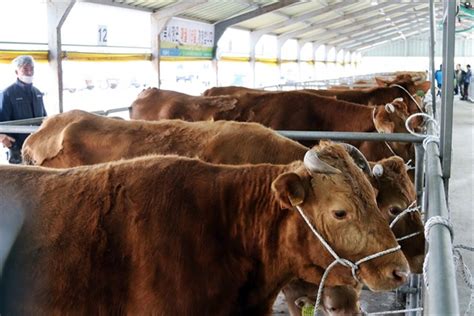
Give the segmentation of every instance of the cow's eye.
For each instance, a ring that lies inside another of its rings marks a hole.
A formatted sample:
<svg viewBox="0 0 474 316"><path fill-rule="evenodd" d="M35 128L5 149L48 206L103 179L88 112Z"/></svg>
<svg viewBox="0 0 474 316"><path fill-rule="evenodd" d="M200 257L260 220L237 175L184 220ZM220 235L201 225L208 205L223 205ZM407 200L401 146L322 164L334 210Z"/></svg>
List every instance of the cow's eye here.
<svg viewBox="0 0 474 316"><path fill-rule="evenodd" d="M394 216L396 216L402 212L402 211L399 207L393 206L395 207L391 207L389 210L390 214Z"/></svg>
<svg viewBox="0 0 474 316"><path fill-rule="evenodd" d="M343 219L347 216L347 212L344 210L334 210L333 212L333 216L337 219Z"/></svg>

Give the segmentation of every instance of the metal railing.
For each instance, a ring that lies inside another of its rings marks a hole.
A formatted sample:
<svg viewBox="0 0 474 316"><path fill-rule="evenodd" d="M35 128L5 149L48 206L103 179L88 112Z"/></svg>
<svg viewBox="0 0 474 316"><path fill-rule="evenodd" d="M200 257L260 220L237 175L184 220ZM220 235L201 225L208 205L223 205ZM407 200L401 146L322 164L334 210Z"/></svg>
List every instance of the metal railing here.
<svg viewBox="0 0 474 316"><path fill-rule="evenodd" d="M325 89L331 86L343 85L347 85L351 88L367 88L373 85L361 84L355 83L360 80L371 80L377 77L381 77L394 76L394 73L384 72L379 73L375 73L355 76L343 77L321 80L314 80L298 82L290 82L274 85L260 87L264 90L276 90L280 91L295 90L310 88L315 89Z"/></svg>

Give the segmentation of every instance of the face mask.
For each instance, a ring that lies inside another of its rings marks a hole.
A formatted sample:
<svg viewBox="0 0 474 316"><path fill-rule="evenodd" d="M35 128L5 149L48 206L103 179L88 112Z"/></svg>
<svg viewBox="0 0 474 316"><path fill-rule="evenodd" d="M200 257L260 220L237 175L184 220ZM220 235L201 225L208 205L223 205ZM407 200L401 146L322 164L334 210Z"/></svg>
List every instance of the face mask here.
<svg viewBox="0 0 474 316"><path fill-rule="evenodd" d="M29 84L31 84L33 81L33 76L29 76L21 75L17 78L24 83Z"/></svg>

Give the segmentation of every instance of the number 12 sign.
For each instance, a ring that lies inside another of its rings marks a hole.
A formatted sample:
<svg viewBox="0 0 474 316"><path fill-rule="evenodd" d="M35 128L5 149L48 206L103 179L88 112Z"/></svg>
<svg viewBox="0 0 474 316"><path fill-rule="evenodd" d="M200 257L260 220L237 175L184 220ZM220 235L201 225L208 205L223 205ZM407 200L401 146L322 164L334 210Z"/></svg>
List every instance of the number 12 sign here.
<svg viewBox="0 0 474 316"><path fill-rule="evenodd" d="M98 45L105 46L107 45L108 35L108 33L107 26L103 25L99 25L98 28Z"/></svg>

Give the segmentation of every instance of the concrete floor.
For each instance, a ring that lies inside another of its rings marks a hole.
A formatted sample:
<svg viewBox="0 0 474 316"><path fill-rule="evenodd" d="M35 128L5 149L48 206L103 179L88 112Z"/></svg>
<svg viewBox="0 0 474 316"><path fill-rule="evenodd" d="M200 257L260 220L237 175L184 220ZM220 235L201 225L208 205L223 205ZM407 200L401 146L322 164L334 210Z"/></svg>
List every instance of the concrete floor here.
<svg viewBox="0 0 474 316"><path fill-rule="evenodd" d="M449 196L448 205L451 212L451 220L454 227L454 244L463 244L467 246L474 247L474 153L474 103L459 100L455 95L453 125L453 146L451 178L449 188ZM465 312L469 302L471 292L458 273L457 282L461 315ZM462 250L463 259L473 274L474 272L474 253L466 250ZM470 311L469 315L474 315L474 305Z"/></svg>
<svg viewBox="0 0 474 316"><path fill-rule="evenodd" d="M454 244L462 244L470 247L474 247L474 137L474 103L459 100L455 95L453 114L452 163L451 176L449 188L449 198L448 202L451 213L451 221L454 227ZM402 309L404 305L397 299L397 295L393 292L379 293L374 293L364 290L362 294L361 301L362 308L367 312L375 312ZM458 289L460 313L464 314L468 306L470 299L471 291L457 272L457 285ZM274 306L273 315L289 315L284 297L280 295L277 300ZM464 261L474 275L474 253L466 250L461 250ZM474 303L468 315L474 315ZM401 314L391 314L394 315L403 315Z"/></svg>

